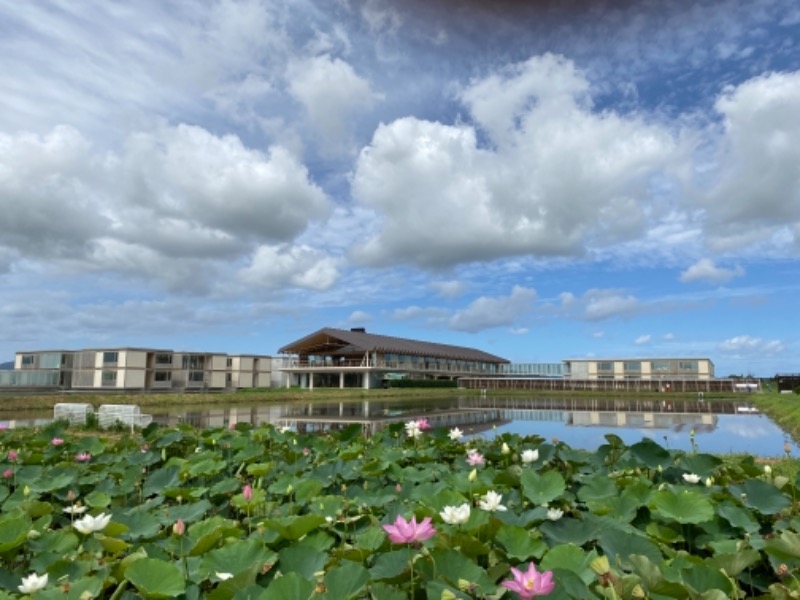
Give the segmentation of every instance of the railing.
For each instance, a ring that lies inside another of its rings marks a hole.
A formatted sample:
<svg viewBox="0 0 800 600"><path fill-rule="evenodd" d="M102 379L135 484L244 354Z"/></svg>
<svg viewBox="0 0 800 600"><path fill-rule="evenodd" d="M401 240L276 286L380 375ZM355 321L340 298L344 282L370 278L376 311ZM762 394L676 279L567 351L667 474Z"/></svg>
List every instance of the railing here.
<svg viewBox="0 0 800 600"><path fill-rule="evenodd" d="M482 368L476 365L457 365L450 363L446 363L387 361L380 359L376 361L370 361L368 365L364 359L347 359L338 361L316 361L298 360L290 361L281 368L286 369L326 369L335 370L345 368L376 368L390 370L421 372L471 373L486 375L499 375L499 371Z"/></svg>

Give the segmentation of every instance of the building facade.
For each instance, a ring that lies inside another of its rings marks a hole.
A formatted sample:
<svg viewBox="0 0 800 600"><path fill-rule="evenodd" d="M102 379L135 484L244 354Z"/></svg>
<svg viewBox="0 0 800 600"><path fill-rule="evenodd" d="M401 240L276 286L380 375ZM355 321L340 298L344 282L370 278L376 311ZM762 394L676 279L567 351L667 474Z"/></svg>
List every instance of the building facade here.
<svg viewBox="0 0 800 600"><path fill-rule="evenodd" d="M283 365L282 359L259 355L230 355L219 353L203 353L181 352L171 350L123 347L66 351L29 351L16 353L14 370L0 374L0 386L7 387L48 388L71 390L117 390L181 391L228 390L284 386L286 377L278 368Z"/></svg>
<svg viewBox="0 0 800 600"><path fill-rule="evenodd" d="M714 379L714 364L709 358L593 358L591 359L570 359L564 361L564 377L573 379L660 380L678 380L682 379L697 380L705 380Z"/></svg>
<svg viewBox="0 0 800 600"><path fill-rule="evenodd" d="M292 377L288 385L294 384L305 388L324 387L357 387L367 389L381 387L385 381L398 378L431 379L454 379L470 375L501 375L502 366L509 364L506 359L475 349L368 333L362 327L346 330L324 328L279 349L280 353L288 356L286 365L280 369Z"/></svg>

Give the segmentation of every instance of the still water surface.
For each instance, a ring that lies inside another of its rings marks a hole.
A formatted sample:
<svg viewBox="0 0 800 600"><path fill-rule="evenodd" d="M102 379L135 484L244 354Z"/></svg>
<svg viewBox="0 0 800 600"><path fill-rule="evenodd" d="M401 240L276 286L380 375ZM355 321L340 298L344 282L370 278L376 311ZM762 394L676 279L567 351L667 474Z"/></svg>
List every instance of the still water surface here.
<svg viewBox="0 0 800 600"><path fill-rule="evenodd" d="M491 396L471 397L425 400L370 400L277 404L162 407L144 410L153 414L153 422L166 426L184 422L200 427L223 427L242 422L286 426L305 431L318 431L341 428L357 422L369 433L388 425L426 417L434 427L458 427L470 435L490 438L508 432L524 435L538 435L549 441L555 438L575 448L592 450L605 443L606 434L614 434L630 445L646 437L669 449L692 450L692 431L695 444L702 453L747 453L763 456L779 456L784 454L784 442L790 442L793 456L800 456L800 450L782 430L767 417L755 411L744 395L741 401L698 401L674 405L668 400L638 400L603 398L537 398ZM51 414L38 413L5 422L12 427L42 425L52 418Z"/></svg>

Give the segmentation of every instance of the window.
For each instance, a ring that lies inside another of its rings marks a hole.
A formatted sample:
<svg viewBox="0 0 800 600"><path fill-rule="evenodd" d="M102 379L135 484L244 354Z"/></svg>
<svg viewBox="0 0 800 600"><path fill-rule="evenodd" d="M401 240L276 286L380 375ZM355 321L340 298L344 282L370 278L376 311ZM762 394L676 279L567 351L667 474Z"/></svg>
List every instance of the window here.
<svg viewBox="0 0 800 600"><path fill-rule="evenodd" d="M118 362L118 352L114 351L107 351L103 353L103 364L112 364Z"/></svg>
<svg viewBox="0 0 800 600"><path fill-rule="evenodd" d="M21 364L23 367L26 366L33 366L35 362L35 357L32 353L27 355L23 355L21 360Z"/></svg>
<svg viewBox="0 0 800 600"><path fill-rule="evenodd" d="M614 368L613 362L609 361L603 361L597 363L597 367L598 371L613 372Z"/></svg>
<svg viewBox="0 0 800 600"><path fill-rule="evenodd" d="M155 353L155 364L160 365L172 365L172 355L167 353Z"/></svg>
<svg viewBox="0 0 800 600"><path fill-rule="evenodd" d="M154 381L159 382L167 382L171 381L171 372L167 371L154 372Z"/></svg>
<svg viewBox="0 0 800 600"><path fill-rule="evenodd" d="M191 382L201 382L201 384L204 380L204 373L201 371L191 371L188 376L188 380Z"/></svg>
<svg viewBox="0 0 800 600"><path fill-rule="evenodd" d="M653 373L668 373L670 370L670 365L669 361L663 360L657 360L651 362L651 369Z"/></svg>
<svg viewBox="0 0 800 600"><path fill-rule="evenodd" d="M117 377L117 371L103 371L101 378L101 385L104 387L112 387L116 385Z"/></svg>
<svg viewBox="0 0 800 600"><path fill-rule="evenodd" d="M679 371L698 372L698 361L679 361L678 367Z"/></svg>
<svg viewBox="0 0 800 600"><path fill-rule="evenodd" d="M641 361L625 361L624 364L624 371L629 372L641 372Z"/></svg>
<svg viewBox="0 0 800 600"><path fill-rule="evenodd" d="M183 366L183 369L204 369L205 357L201 355L185 355L182 362Z"/></svg>
<svg viewBox="0 0 800 600"><path fill-rule="evenodd" d="M233 366L233 359L229 357L226 361L226 365L229 369L230 368Z"/></svg>

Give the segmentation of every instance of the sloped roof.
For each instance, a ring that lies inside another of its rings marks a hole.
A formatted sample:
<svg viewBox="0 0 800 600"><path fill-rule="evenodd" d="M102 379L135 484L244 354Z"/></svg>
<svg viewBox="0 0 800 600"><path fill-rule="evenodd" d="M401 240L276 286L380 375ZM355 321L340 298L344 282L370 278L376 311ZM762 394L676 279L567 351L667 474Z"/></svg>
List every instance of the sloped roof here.
<svg viewBox="0 0 800 600"><path fill-rule="evenodd" d="M373 352L391 353L490 363L510 363L506 359L472 348L373 334L360 330L343 330L331 328L324 328L279 349L279 353L288 354L348 355L356 353Z"/></svg>

